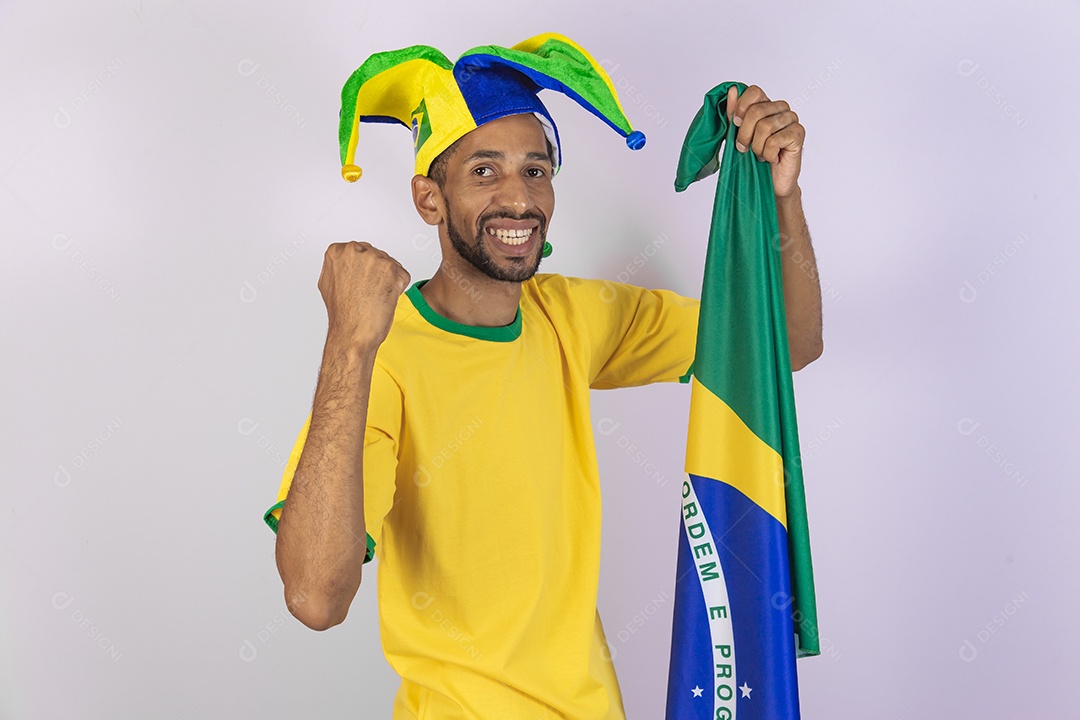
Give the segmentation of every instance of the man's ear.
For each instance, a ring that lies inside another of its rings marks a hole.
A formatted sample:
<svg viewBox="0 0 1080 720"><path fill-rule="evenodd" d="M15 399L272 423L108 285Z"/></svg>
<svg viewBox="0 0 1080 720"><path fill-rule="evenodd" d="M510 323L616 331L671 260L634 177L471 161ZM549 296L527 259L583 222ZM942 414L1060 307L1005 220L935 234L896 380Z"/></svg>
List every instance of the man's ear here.
<svg viewBox="0 0 1080 720"><path fill-rule="evenodd" d="M436 182L428 176L417 174L412 178L411 185L414 205L418 213L425 222L430 225L440 225L444 219L445 204L440 190Z"/></svg>

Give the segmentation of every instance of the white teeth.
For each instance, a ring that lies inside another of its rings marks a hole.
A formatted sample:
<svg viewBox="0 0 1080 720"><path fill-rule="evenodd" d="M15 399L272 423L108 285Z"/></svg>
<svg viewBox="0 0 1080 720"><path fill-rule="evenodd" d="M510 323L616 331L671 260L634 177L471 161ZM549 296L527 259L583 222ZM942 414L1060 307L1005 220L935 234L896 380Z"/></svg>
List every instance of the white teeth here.
<svg viewBox="0 0 1080 720"><path fill-rule="evenodd" d="M506 244L511 245L520 245L526 243L531 236L533 229L512 230L507 230L488 228L487 232Z"/></svg>

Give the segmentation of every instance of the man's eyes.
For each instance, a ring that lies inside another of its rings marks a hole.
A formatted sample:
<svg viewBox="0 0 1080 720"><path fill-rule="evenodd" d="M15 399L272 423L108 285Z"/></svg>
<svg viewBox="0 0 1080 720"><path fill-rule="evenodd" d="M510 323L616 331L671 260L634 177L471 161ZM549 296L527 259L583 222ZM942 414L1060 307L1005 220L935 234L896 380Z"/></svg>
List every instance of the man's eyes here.
<svg viewBox="0 0 1080 720"><path fill-rule="evenodd" d="M488 166L478 166L471 171L475 176L482 177L492 177L494 170ZM544 177L547 173L546 169L538 167L527 168L526 172L530 177L537 178Z"/></svg>

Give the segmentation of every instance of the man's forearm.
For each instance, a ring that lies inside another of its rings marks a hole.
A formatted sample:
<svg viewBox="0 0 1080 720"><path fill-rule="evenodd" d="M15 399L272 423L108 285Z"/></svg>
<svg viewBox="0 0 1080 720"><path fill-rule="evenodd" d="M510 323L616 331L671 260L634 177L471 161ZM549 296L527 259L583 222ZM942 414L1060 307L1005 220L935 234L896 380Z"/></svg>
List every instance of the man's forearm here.
<svg viewBox="0 0 1080 720"><path fill-rule="evenodd" d="M819 357L823 349L822 334L822 303L818 272L808 229L801 202L802 193L801 188L797 188L792 194L776 198L779 226L785 306L792 368L797 371Z"/></svg>
<svg viewBox="0 0 1080 720"><path fill-rule="evenodd" d="M375 349L327 338L307 435L281 516L276 544L278 568L285 586L286 602L291 612L309 627L321 630L342 622L359 586L366 547L363 496L363 445Z"/></svg>

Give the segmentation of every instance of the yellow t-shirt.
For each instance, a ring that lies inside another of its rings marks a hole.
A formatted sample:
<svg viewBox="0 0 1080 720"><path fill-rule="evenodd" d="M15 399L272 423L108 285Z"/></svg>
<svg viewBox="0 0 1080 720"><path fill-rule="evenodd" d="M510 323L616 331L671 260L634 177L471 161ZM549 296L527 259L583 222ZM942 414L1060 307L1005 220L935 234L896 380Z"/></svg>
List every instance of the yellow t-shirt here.
<svg viewBox="0 0 1080 720"><path fill-rule="evenodd" d="M518 314L511 326L469 327L441 317L425 301L416 282L399 299L392 328L377 352L371 386L364 450L364 509L369 556L379 557L377 587L382 642L387 660L403 679L394 702L394 720L624 719L622 699L596 605L600 564L601 493L590 413L590 388L607 389L667 381L690 381L700 301L668 291L552 274L538 274L522 284ZM310 424L310 413L289 458L276 503L263 517L275 531Z"/></svg>

